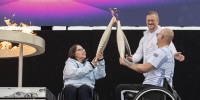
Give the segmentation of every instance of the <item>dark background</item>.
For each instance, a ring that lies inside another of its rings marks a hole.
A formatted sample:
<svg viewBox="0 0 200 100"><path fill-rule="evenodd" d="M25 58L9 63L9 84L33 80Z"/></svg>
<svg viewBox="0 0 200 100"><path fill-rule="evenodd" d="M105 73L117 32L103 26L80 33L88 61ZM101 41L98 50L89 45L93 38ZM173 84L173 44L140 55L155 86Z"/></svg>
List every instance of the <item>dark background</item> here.
<svg viewBox="0 0 200 100"><path fill-rule="evenodd" d="M35 31L38 36L42 37L45 41L45 53L37 56L29 57L24 57L23 62L23 87L46 87L56 96L61 90L63 86L63 79L62 81L63 70L67 56L69 47L76 43L80 44L86 49L87 53L87 57L91 60L95 55L97 48L99 42L104 30L82 30L60 31L44 30L39 31ZM174 30L175 36L173 41L178 51L182 51L186 58L184 62L176 61L175 71L174 78L174 84L175 88L178 92L182 98L182 100L194 100L199 97L200 81L199 74L200 68L198 62L200 47L200 38L199 30ZM119 55L117 48L116 37L116 30L112 30L111 36L107 46L104 52L104 56L106 63L106 70L107 76L104 78L96 81L96 90L100 96L100 100L113 100L115 86L122 83L141 83L143 80L143 75L135 72L125 67L119 65L118 59ZM8 59L0 59L0 68L1 66L0 75L0 87L18 87L18 58L10 58ZM123 30L128 40L133 54L138 46L138 43L143 34L143 30Z"/></svg>

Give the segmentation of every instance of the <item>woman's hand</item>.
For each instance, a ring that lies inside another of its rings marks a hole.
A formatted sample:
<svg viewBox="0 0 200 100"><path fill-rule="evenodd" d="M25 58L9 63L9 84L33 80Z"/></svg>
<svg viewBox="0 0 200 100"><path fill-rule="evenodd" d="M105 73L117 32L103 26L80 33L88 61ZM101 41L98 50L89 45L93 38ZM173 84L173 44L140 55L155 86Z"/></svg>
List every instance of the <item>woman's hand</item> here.
<svg viewBox="0 0 200 100"><path fill-rule="evenodd" d="M99 60L103 59L103 52L99 52L96 56L97 60Z"/></svg>
<svg viewBox="0 0 200 100"><path fill-rule="evenodd" d="M99 52L96 56L96 58L95 56L91 63L96 67L97 66L97 62L103 59L103 52Z"/></svg>

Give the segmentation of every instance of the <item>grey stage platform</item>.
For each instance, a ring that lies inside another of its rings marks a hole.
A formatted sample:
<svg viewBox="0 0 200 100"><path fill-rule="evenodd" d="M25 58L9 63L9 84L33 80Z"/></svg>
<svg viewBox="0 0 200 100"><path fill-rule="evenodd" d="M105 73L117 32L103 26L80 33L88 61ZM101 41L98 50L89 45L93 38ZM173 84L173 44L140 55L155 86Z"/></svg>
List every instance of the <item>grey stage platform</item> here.
<svg viewBox="0 0 200 100"><path fill-rule="evenodd" d="M31 100L35 99L38 100L56 100L56 97L45 87L0 87L0 100Z"/></svg>

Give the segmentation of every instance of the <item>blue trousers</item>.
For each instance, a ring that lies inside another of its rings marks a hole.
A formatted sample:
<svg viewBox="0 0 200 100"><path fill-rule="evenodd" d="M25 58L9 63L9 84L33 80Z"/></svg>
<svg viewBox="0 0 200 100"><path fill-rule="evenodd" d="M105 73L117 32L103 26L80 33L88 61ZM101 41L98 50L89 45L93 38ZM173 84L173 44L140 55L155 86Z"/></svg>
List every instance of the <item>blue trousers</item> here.
<svg viewBox="0 0 200 100"><path fill-rule="evenodd" d="M72 85L66 85L64 89L64 94L65 100L92 100L93 89L86 85L83 85L78 88L77 88Z"/></svg>

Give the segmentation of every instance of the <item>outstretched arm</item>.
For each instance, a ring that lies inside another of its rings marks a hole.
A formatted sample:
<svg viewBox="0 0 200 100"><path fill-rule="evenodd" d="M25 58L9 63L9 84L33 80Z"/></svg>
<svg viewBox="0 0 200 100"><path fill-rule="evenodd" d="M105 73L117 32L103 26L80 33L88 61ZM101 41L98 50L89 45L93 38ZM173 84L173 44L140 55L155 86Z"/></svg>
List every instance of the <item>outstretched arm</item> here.
<svg viewBox="0 0 200 100"><path fill-rule="evenodd" d="M141 73L145 73L149 71L154 68L152 64L147 62L143 64L137 64L130 62L126 59L122 57L120 57L119 60L120 64L129 68L137 72Z"/></svg>
<svg viewBox="0 0 200 100"><path fill-rule="evenodd" d="M183 53L181 52L177 52L174 54L174 58L179 61L184 61L185 60L185 56L181 54Z"/></svg>

